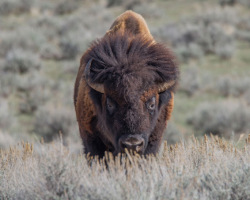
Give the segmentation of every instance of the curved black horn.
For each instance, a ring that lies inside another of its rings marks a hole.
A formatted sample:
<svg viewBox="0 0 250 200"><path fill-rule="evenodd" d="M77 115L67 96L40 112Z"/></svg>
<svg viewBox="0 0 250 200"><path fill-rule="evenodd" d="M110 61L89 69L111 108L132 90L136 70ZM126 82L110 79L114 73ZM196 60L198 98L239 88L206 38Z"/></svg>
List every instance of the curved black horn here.
<svg viewBox="0 0 250 200"><path fill-rule="evenodd" d="M104 88L103 84L97 83L92 83L90 79L90 70L91 64L93 60L94 59L90 59L85 67L84 73L85 77L85 79L88 85L93 89L101 93L104 93Z"/></svg>

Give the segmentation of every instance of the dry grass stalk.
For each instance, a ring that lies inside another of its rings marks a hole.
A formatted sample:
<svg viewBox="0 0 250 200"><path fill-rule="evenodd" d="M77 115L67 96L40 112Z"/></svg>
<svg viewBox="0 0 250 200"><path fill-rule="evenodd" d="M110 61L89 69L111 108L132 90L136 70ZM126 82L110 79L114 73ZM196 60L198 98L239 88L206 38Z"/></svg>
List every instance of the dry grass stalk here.
<svg viewBox="0 0 250 200"><path fill-rule="evenodd" d="M163 153L159 155L140 156L127 151L115 157L111 153L106 153L103 159L86 156L73 154L68 148L63 147L60 141L52 144L40 144L39 148L28 143L20 144L9 149L0 151L0 199L81 199L182 199L227 199L233 197L236 199L250 199L250 193L248 189L250 182L250 145L245 145L244 148L237 148L232 144L218 137L212 137L204 136L204 139L200 141L194 138L190 141L168 146L166 142L164 144Z"/></svg>

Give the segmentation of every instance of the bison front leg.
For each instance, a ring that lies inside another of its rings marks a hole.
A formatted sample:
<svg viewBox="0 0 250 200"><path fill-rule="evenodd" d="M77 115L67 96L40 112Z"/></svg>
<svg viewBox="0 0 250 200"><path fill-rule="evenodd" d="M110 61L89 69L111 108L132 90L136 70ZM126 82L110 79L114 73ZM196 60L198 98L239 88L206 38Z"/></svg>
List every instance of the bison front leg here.
<svg viewBox="0 0 250 200"><path fill-rule="evenodd" d="M99 156L100 158L104 156L104 153L106 149L106 147L102 141L98 136L98 133L89 133L88 131L84 130L83 130L79 132L81 132L81 137L83 142L84 148L84 152L85 154L89 154L91 156Z"/></svg>

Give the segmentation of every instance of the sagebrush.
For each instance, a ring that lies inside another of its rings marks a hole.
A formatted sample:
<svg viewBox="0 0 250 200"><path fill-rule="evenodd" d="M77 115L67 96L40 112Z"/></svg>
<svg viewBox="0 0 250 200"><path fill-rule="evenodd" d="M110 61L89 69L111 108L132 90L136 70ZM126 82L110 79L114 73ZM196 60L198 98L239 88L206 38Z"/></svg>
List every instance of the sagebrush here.
<svg viewBox="0 0 250 200"><path fill-rule="evenodd" d="M104 159L91 158L87 157L80 153L73 153L69 148L65 148L60 142L51 144L38 144L34 145L26 143L20 144L7 150L1 150L0 155L0 199L109 199L196 199L250 199L250 193L249 187L250 183L250 138L246 139L245 145L243 145L243 141L233 144L216 137L208 138L206 135L203 140L199 141L193 137L192 141L179 143L173 146L168 146L166 142L160 155L154 156L141 157L127 153L128 154L114 158L111 154L107 154ZM241 143L242 148L235 148Z"/></svg>

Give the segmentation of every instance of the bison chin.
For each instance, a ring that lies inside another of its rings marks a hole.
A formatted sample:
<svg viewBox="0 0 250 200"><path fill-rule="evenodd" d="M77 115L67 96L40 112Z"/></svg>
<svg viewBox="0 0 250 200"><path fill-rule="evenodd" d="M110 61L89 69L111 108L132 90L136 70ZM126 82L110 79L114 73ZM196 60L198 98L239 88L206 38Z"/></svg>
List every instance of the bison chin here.
<svg viewBox="0 0 250 200"><path fill-rule="evenodd" d="M126 148L129 152L135 152L141 155L144 154L146 145L146 142L144 138L140 135L124 135L120 137L118 141L118 146L119 152L124 153Z"/></svg>

